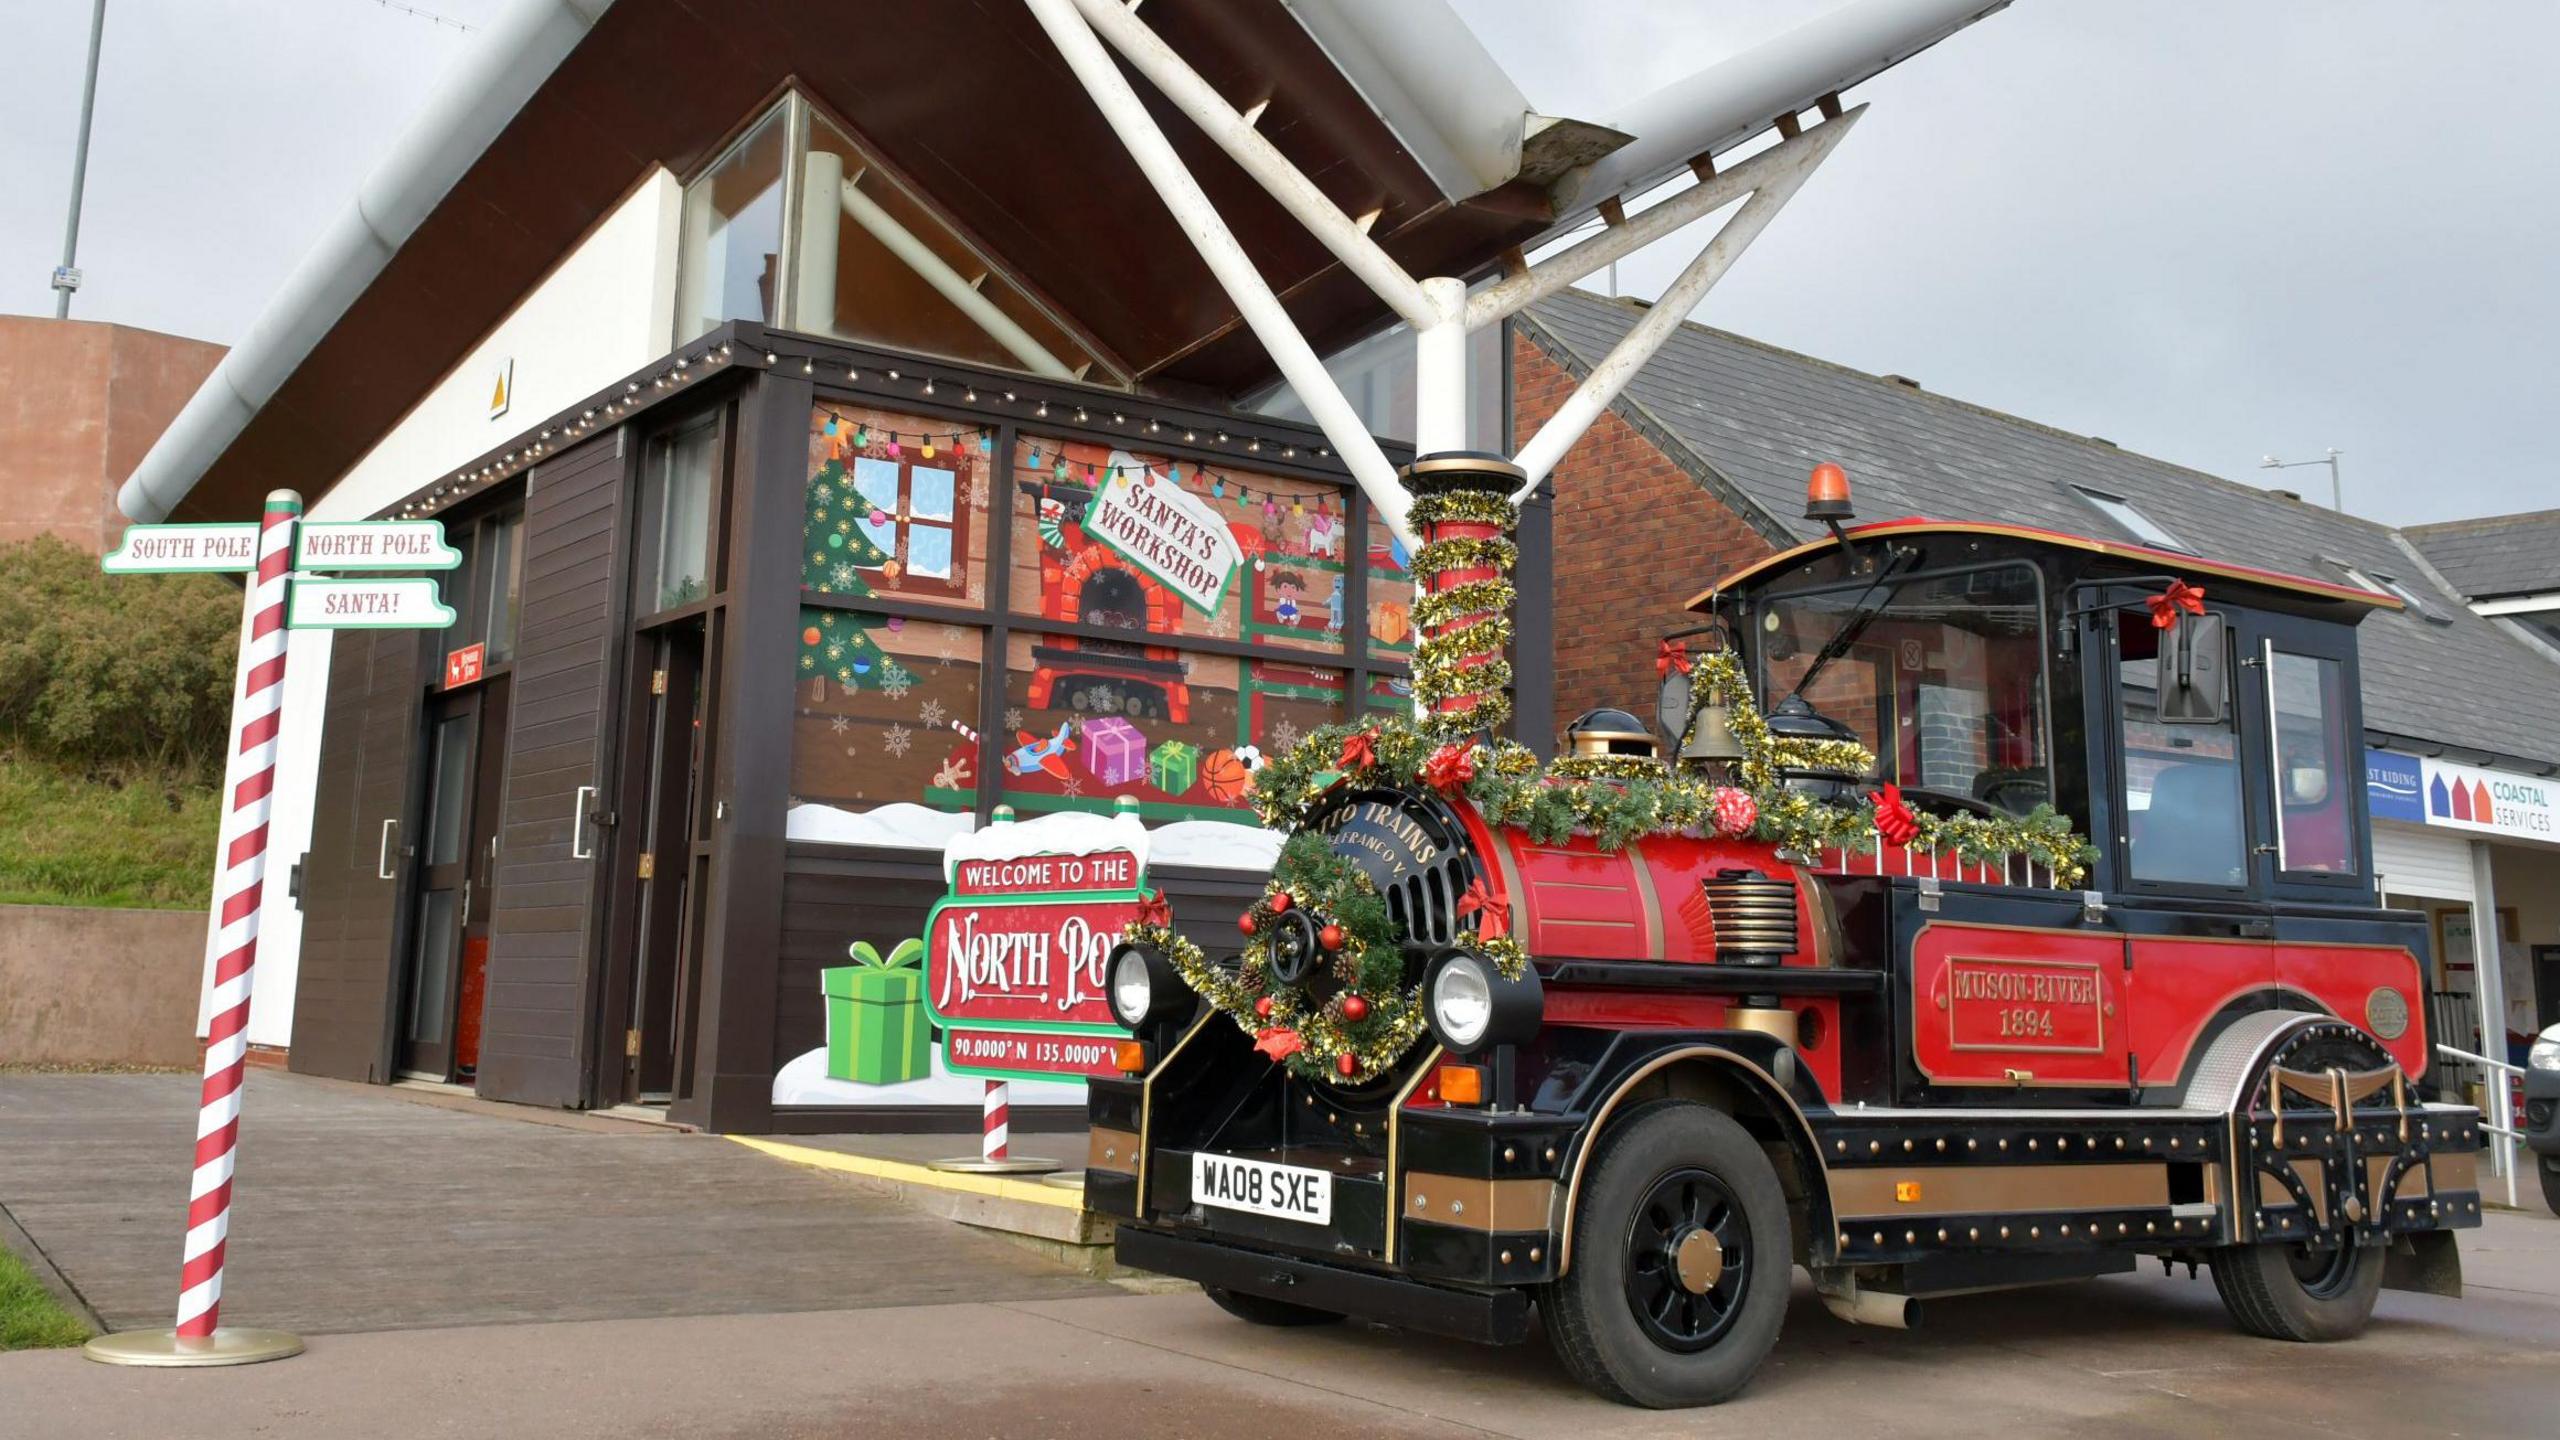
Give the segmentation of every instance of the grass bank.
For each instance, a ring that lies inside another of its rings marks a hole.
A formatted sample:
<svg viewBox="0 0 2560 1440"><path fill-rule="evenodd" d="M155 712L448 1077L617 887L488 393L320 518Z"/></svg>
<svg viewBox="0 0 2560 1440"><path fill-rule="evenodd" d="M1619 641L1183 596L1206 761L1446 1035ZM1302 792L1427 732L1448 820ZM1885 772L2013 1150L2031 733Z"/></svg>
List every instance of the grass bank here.
<svg viewBox="0 0 2560 1440"><path fill-rule="evenodd" d="M0 1247L0 1352L30 1349L72 1347L86 1342L90 1333L86 1325L60 1306L14 1252Z"/></svg>
<svg viewBox="0 0 2560 1440"><path fill-rule="evenodd" d="M86 777L42 761L0 753L0 852L0 904L42 904L127 908L190 908L208 905L219 824L218 786L175 779L139 768L101 778Z"/></svg>

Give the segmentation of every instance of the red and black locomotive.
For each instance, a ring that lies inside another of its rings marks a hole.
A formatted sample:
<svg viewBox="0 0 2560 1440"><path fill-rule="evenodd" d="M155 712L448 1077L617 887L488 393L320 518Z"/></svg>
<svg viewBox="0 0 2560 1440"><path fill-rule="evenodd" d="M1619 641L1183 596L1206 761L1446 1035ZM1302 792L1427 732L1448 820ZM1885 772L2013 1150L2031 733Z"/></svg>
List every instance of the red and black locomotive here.
<svg viewBox="0 0 2560 1440"><path fill-rule="evenodd" d="M1856 742L1874 758L1867 775L1780 769L1781 793L1874 807L1875 831L1812 847L1700 826L1614 845L1492 822L1451 789L1342 782L1309 823L1389 907L1429 1030L1377 1073L1344 1078L1279 1064L1144 943L1115 951L1110 975L1129 1074L1092 1083L1087 1203L1116 1217L1123 1263L1198 1280L1224 1309L1270 1325L1358 1316L1495 1343L1524 1339L1531 1306L1569 1369L1597 1392L1648 1406L1712 1403L1740 1389L1776 1338L1796 1265L1845 1319L1900 1327L1927 1297L2103 1275L2151 1258L2206 1266L2239 1327L2306 1342L2358 1334L2382 1286L2459 1293L2454 1230L2479 1224L2477 1112L2437 1100L2429 1057L2425 926L2378 904L2365 811L2354 626L2385 598L2361 589L2015 526L1906 520L1848 527L1729 577L1696 599L1709 644L1775 704L1753 726L1771 736ZM1667 665L1660 740L1624 711L1584 717L1567 740L1625 773L1711 773L1734 758L1732 698ZM2045 864L1977 842L2067 814L2080 864ZM1294 984L1328 917L1297 914L1252 960ZM1890 819L1968 816L1977 844L1924 848ZM1233 917L1183 916L1182 932L1235 952ZM1500 929L1528 960L1508 975L1469 940ZM1832 470L1810 513L1846 511Z"/></svg>

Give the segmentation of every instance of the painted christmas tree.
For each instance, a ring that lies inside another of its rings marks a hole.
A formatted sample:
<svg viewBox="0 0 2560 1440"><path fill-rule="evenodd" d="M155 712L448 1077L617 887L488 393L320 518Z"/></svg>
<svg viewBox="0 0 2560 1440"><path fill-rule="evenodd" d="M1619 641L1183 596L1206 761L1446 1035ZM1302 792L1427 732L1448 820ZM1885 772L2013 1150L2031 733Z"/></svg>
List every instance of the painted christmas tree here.
<svg viewBox="0 0 2560 1440"><path fill-rule="evenodd" d="M830 418L823 427L832 452L806 487L802 584L808 590L837 595L868 596L873 593L864 572L874 570L894 580L899 562L873 538L873 532L888 534L887 505L894 505L894 495L864 496L853 472L865 440L851 423ZM832 679L848 690L864 688L890 667L868 631L878 620L832 609L803 607L799 673ZM894 490L897 466L886 464L888 485Z"/></svg>

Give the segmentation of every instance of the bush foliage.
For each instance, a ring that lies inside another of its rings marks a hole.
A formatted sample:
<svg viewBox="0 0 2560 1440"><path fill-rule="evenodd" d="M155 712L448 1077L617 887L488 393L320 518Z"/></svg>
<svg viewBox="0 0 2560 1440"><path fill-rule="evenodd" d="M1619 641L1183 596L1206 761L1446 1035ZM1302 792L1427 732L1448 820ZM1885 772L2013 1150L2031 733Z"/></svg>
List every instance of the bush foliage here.
<svg viewBox="0 0 2560 1440"><path fill-rule="evenodd" d="M217 780L227 730L241 602L237 583L218 575L104 575L94 557L50 536L0 547L0 749L98 779L139 769L206 782Z"/></svg>

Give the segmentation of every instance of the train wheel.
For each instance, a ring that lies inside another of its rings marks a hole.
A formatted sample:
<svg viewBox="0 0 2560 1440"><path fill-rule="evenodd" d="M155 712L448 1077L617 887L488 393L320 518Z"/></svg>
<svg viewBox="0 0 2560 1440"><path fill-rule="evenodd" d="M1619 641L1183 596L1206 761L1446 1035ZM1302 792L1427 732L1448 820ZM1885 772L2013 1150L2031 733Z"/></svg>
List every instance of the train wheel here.
<svg viewBox="0 0 2560 1440"><path fill-rule="evenodd" d="M1663 1409L1719 1403L1741 1391L1778 1337L1788 1297L1792 1254L1786 1204L1779 1180L1758 1143L1732 1117L1700 1104L1662 1100L1636 1110L1602 1137L1574 1223L1572 1269L1542 1293L1541 1311L1552 1346L1566 1367L1587 1389L1624 1403Z"/></svg>
<svg viewBox="0 0 2560 1440"><path fill-rule="evenodd" d="M1203 1290L1210 1300L1229 1314L1254 1324L1277 1327L1301 1327L1336 1323L1345 1318L1342 1314L1211 1286L1204 1285Z"/></svg>
<svg viewBox="0 0 2560 1440"><path fill-rule="evenodd" d="M2387 1258L2380 1246L2339 1245L2330 1247L2277 1243L2225 1247L2214 1254L2211 1267L2216 1287L2235 1323L2247 1333L2273 1339L2300 1342L2326 1342L2352 1339L2364 1330L2375 1306Z"/></svg>

